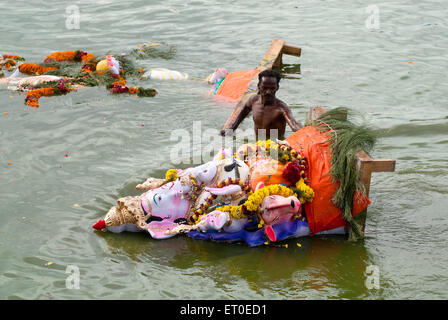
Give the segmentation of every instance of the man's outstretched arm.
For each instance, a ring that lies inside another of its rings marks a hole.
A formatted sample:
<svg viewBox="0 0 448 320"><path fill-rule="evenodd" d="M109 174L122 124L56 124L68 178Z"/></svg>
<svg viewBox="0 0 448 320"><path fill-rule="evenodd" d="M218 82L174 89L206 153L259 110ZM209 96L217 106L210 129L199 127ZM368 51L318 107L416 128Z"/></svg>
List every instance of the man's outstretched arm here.
<svg viewBox="0 0 448 320"><path fill-rule="evenodd" d="M247 116L250 112L252 108L252 103L253 97L251 97L246 103L243 107L241 111L238 115L231 127L230 129L224 130L226 129L221 130L220 134L223 136L225 136L227 132L227 130L233 131L237 129L237 128L240 124Z"/></svg>
<svg viewBox="0 0 448 320"><path fill-rule="evenodd" d="M296 121L292 114L292 112L290 108L285 104L283 106L283 115L288 125L289 125L293 132L297 131L303 127L303 126L300 122Z"/></svg>

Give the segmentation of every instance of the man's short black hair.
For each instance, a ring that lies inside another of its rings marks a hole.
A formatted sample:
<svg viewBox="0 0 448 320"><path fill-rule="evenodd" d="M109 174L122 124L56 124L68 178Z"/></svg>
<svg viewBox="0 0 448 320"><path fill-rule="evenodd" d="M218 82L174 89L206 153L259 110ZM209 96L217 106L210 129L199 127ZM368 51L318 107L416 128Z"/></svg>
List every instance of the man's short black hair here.
<svg viewBox="0 0 448 320"><path fill-rule="evenodd" d="M273 77L277 79L277 84L279 84L281 77L280 73L274 70L267 69L258 74L259 82L261 82L262 78L265 77Z"/></svg>

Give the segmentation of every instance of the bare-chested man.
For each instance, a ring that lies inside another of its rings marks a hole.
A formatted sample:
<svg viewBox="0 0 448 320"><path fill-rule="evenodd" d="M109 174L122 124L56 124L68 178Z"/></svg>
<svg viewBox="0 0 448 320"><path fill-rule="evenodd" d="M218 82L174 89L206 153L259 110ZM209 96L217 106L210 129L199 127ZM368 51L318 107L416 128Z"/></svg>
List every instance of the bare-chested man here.
<svg viewBox="0 0 448 320"><path fill-rule="evenodd" d="M289 107L282 101L276 98L275 95L279 87L279 82L281 78L280 74L273 70L265 70L259 74L259 80L258 87L259 91L257 95L252 96L246 103L230 129L235 130L248 114L252 111L253 113L254 127L256 138L258 140L259 135L264 137L264 133L258 131L261 129L265 129L266 140L270 138L270 130L277 130L277 137L280 139L284 139L286 124L287 123L294 132L302 128L301 124L295 120ZM225 135L228 132L225 130L221 130L221 135Z"/></svg>

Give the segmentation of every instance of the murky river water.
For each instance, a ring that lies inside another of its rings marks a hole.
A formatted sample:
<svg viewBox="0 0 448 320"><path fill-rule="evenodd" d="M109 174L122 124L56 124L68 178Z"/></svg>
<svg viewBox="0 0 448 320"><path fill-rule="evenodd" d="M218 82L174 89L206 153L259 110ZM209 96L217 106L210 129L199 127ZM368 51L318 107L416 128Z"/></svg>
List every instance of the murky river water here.
<svg viewBox="0 0 448 320"><path fill-rule="evenodd" d="M42 98L38 110L24 105L24 94L0 89L0 299L208 299L448 299L448 216L448 116L446 75L448 64L448 2L424 0L375 2L355 1L142 1L16 1L13 5L1 0L0 53L17 54L32 62L42 61L50 52L80 49L98 55L127 52L144 42L163 41L178 48L173 60L157 59L138 61L143 68L163 67L188 73L191 77L204 78L219 66L234 71L256 67L274 37L283 39L289 44L302 47L302 58L284 57L284 76L277 96L290 105L296 118L302 121L311 106L344 106L360 111L373 126L385 131L373 154L373 158L395 158L397 162L395 173L374 173L372 182L365 240L352 245L340 237L316 237L291 240L288 248L267 246L251 248L244 245L215 243L182 237L157 242L143 234L118 234L94 232L91 226L122 196L139 194L133 187L150 176L160 176L172 166L167 159L174 142L169 140L173 128L192 130L192 122L201 118L203 128L220 128L233 109L216 103L207 97L209 86L201 81L172 82L149 81L144 85L156 88L160 93L154 98L137 98L127 95L113 96L100 87L86 89L60 97ZM74 3L80 10L80 29L66 28L66 8ZM380 289L368 289L365 284L367 266L378 266ZM80 272L79 290L66 288L67 266L77 266ZM379 10L379 29L366 29L367 5L376 5ZM251 128L251 121L244 121L242 128Z"/></svg>

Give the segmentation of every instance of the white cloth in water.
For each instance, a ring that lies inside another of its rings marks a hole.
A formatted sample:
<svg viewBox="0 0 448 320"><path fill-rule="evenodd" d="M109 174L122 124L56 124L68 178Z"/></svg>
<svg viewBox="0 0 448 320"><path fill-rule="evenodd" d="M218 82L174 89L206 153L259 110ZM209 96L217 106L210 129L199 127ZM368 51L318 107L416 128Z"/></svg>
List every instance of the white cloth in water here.
<svg viewBox="0 0 448 320"><path fill-rule="evenodd" d="M1 78L0 80L0 84L14 86L16 87L8 87L8 89L12 89L15 90L24 85L29 85L34 86L38 84L47 82L54 81L61 79L61 77L49 75L41 75L39 76L32 76L23 78L17 77L13 77Z"/></svg>
<svg viewBox="0 0 448 320"><path fill-rule="evenodd" d="M159 68L155 69L152 69L143 74L143 78L148 78L154 80L187 80L189 76L185 73L183 73L176 71L163 68Z"/></svg>

